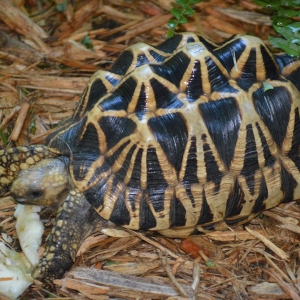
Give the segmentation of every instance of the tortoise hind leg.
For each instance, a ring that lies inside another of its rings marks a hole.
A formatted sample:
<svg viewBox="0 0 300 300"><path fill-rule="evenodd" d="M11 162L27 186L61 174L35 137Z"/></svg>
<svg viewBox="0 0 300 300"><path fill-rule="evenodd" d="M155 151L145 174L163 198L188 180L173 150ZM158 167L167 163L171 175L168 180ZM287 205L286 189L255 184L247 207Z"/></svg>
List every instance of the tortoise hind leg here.
<svg viewBox="0 0 300 300"><path fill-rule="evenodd" d="M82 193L76 190L72 190L60 208L51 232L47 238L45 250L38 266L33 273L33 276L44 282L50 282L55 279L61 278L67 270L71 267L75 260L78 249L84 240L92 231L96 224L106 221L100 217L94 209L88 202Z"/></svg>

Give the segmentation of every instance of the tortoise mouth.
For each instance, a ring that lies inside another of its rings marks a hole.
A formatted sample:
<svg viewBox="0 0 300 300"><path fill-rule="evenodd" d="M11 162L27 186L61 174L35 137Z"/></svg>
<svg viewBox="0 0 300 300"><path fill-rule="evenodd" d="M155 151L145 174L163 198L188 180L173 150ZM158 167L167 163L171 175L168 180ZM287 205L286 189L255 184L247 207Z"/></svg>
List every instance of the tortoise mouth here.
<svg viewBox="0 0 300 300"><path fill-rule="evenodd" d="M15 196L11 194L12 197L16 203L24 205L39 205L35 202L37 201L31 201L25 198L15 197Z"/></svg>

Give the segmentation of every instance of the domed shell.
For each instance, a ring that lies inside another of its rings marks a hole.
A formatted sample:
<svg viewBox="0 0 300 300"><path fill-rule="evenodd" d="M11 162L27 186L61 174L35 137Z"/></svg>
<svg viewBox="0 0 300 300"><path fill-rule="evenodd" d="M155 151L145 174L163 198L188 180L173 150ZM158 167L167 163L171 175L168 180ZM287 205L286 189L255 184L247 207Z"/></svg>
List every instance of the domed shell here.
<svg viewBox="0 0 300 300"><path fill-rule="evenodd" d="M300 198L300 161L298 152L300 140L300 124L299 115L300 97L299 86L300 64L298 60L290 59L286 56L274 56L260 39L250 36L237 35L219 45L191 33L178 35L159 46L154 47L139 43L124 51L109 72L99 71L93 75L72 117L47 139L46 143L53 151L70 157L70 173L78 189L84 193L88 200L103 218L132 229L167 231L171 228L186 228L191 231L195 230L218 229L248 221L261 211L275 206L284 201Z"/></svg>

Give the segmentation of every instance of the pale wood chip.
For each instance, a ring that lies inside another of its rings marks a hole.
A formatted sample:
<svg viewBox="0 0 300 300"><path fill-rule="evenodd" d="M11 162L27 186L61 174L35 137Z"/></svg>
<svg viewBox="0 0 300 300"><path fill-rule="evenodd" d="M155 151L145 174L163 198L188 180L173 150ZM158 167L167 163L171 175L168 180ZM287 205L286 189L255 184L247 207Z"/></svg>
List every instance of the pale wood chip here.
<svg viewBox="0 0 300 300"><path fill-rule="evenodd" d="M73 40L68 40L64 45L64 50L65 54L64 55L70 59L70 58L74 60L83 61L90 59L100 59L105 57L107 54L103 51L98 50L97 52L89 50L83 45Z"/></svg>
<svg viewBox="0 0 300 300"><path fill-rule="evenodd" d="M139 276L137 275L143 275L147 273L149 271L157 268L161 265L159 261L154 261L150 263L137 263L133 262L123 263L118 264L120 263L113 264L106 266L103 267L104 270L108 270L123 274Z"/></svg>
<svg viewBox="0 0 300 300"><path fill-rule="evenodd" d="M10 139L13 141L17 141L17 139L18 139L23 126L24 122L29 110L30 106L31 105L27 102L23 102L21 106L21 108L18 117L16 121L15 126L11 134Z"/></svg>
<svg viewBox="0 0 300 300"><path fill-rule="evenodd" d="M299 221L298 220L298 219L291 217L282 217L275 213L271 211L264 211L263 214L267 216L277 220L284 224L289 225L297 225Z"/></svg>
<svg viewBox="0 0 300 300"><path fill-rule="evenodd" d="M210 23L212 27L226 32L232 35L234 34L241 33L247 33L242 29L238 28L230 23L222 20L222 19L217 18L209 15L206 19L206 21Z"/></svg>
<svg viewBox="0 0 300 300"><path fill-rule="evenodd" d="M141 21L145 19L144 16L135 15L133 14L125 13L112 7L107 5L103 5L99 10L98 12L100 13L104 13L110 15L111 15L117 18L122 18L126 19L137 20Z"/></svg>
<svg viewBox="0 0 300 300"><path fill-rule="evenodd" d="M19 75L6 80L9 81L13 80L17 81L18 86L24 88L28 88L40 90L48 90L52 91L69 93L78 94L82 93L89 79L90 78L78 77L62 77L42 75L41 74L37 75L33 75L29 76L23 75L21 76Z"/></svg>
<svg viewBox="0 0 300 300"><path fill-rule="evenodd" d="M21 109L21 107L19 106L17 106L12 109L10 114L4 118L2 122L1 123L0 127L4 127L8 125L8 124L17 114Z"/></svg>
<svg viewBox="0 0 300 300"><path fill-rule="evenodd" d="M3 22L7 24L11 29L25 36L37 36L41 38L47 38L48 36L40 26L39 26L35 23L33 21L17 8L9 1L1 1L0 18Z"/></svg>
<svg viewBox="0 0 300 300"><path fill-rule="evenodd" d="M270 17L263 14L251 11L247 11L239 9L233 7L227 8L220 7L216 7L215 9L220 12L230 17L241 21L244 22L256 25L260 25L271 26L272 24Z"/></svg>
<svg viewBox="0 0 300 300"><path fill-rule="evenodd" d="M283 281L282 277L272 269L266 269L265 271L276 280L279 286L290 296L292 300L300 300L300 297L298 292L296 291L294 287L287 283Z"/></svg>
<svg viewBox="0 0 300 300"><path fill-rule="evenodd" d="M280 228L295 232L296 233L300 234L300 226L299 226L296 224L283 224L279 226Z"/></svg>
<svg viewBox="0 0 300 300"><path fill-rule="evenodd" d="M105 294L109 291L109 287L103 286L98 285L73 279L69 278L64 278L66 279L58 280L54 280L55 284L64 288L69 288L77 291L88 297L91 299L97 300L108 299L108 297L107 296L103 297L99 296Z"/></svg>
<svg viewBox="0 0 300 300"><path fill-rule="evenodd" d="M191 286L193 290L197 292L198 288L199 288L200 280L201 267L199 263L195 263L194 265L193 272L193 281L192 286Z"/></svg>
<svg viewBox="0 0 300 300"><path fill-rule="evenodd" d="M152 279L142 278L130 275L119 274L114 272L108 271L99 270L88 268L79 268L77 267L68 273L68 277L73 276L74 278L83 282L88 282L94 284L104 285L110 287L110 288L117 287L122 289L125 296L125 290L129 290L134 291L135 295L140 295L143 299L143 295L154 295L173 296L177 296L178 294L173 287L165 284L160 281Z"/></svg>
<svg viewBox="0 0 300 300"><path fill-rule="evenodd" d="M78 251L76 256L79 256L83 254L93 247L95 246L104 240L107 239L107 236L104 235L94 234L85 239L85 241L81 245Z"/></svg>
<svg viewBox="0 0 300 300"><path fill-rule="evenodd" d="M300 218L300 212L298 211L294 211L290 209L288 209L285 207L278 206L274 208L271 211L279 214L282 215L289 217L291 217L295 218L299 220ZM292 202L288 204L293 205L296 204L294 203L296 202Z"/></svg>
<svg viewBox="0 0 300 300"><path fill-rule="evenodd" d="M220 231L208 232L207 231L206 236L213 240L218 241L228 242L231 241L241 241L252 240L256 238L257 237L252 236L250 233L245 230L241 231L237 231L233 230L234 231ZM257 230L255 231L261 234L265 233L262 231L264 230Z"/></svg>
<svg viewBox="0 0 300 300"><path fill-rule="evenodd" d="M257 231L255 231L251 229L247 226L246 229L250 234L254 236L260 240L270 249L274 252L281 258L285 260L287 260L289 257L287 253L281 249L277 247L277 246L264 236Z"/></svg>
<svg viewBox="0 0 300 300"><path fill-rule="evenodd" d="M259 296L260 295L265 297L269 297L269 299L289 299L289 297L280 287L277 283L275 283L263 282L250 287L248 289L250 293L250 294ZM292 286L291 284L288 285Z"/></svg>
<svg viewBox="0 0 300 300"><path fill-rule="evenodd" d="M167 23L170 18L171 18L171 14L166 14L164 15L160 15L152 17L140 23L136 24L134 29L127 31L125 35L119 37L114 39L109 43L116 43L116 44L130 39L137 35L146 31L148 31L155 27L160 26Z"/></svg>

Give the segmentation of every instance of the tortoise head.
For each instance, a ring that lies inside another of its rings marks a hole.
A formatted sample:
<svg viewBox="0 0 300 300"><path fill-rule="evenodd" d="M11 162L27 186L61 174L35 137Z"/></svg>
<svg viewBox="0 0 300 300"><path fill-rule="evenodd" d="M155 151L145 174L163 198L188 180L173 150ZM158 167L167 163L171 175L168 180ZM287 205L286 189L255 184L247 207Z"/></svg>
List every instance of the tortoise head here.
<svg viewBox="0 0 300 300"><path fill-rule="evenodd" d="M57 155L50 150L44 145L32 145L30 146L21 146L0 150L0 196L4 195L5 193L9 191L11 185L14 181L18 175L21 170L24 170L29 168L33 165L46 158L51 158Z"/></svg>
<svg viewBox="0 0 300 300"><path fill-rule="evenodd" d="M41 161L28 169L20 171L19 175L13 183L10 189L11 195L15 201L21 204L40 205L48 205L59 202L65 199L65 198L69 192L71 185L70 177L68 171L68 164L67 159L49 158Z"/></svg>

